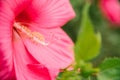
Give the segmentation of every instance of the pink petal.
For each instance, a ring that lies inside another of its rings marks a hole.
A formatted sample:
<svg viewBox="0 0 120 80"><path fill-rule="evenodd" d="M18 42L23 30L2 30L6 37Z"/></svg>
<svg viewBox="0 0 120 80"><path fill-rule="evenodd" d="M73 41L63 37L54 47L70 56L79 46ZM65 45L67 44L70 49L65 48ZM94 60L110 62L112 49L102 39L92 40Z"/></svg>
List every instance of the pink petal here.
<svg viewBox="0 0 120 80"><path fill-rule="evenodd" d="M16 15L18 14L14 14L18 12L19 14L20 10L22 10L24 4L22 4L22 2L26 2L28 0L0 0L0 56L1 54L0 59L0 78L1 80L10 79L13 77L14 77L13 62L13 52L12 37L12 26L14 21L15 15ZM21 9L20 7L21 5ZM18 9L19 7L19 11Z"/></svg>
<svg viewBox="0 0 120 80"><path fill-rule="evenodd" d="M102 10L105 15L105 17L106 15L108 19L112 22L116 24L120 24L120 5L118 0L101 0L100 6Z"/></svg>
<svg viewBox="0 0 120 80"><path fill-rule="evenodd" d="M23 42L22 41L22 40L19 41L15 41L14 44L14 62L15 72L17 80L55 80L56 77L55 77L58 73L59 71L57 70L56 69L54 73L52 68L48 68L38 62L32 57L24 46Z"/></svg>
<svg viewBox="0 0 120 80"><path fill-rule="evenodd" d="M63 25L74 17L75 17L75 14L70 4L69 0L34 0L28 9L23 13L27 13L27 15L29 15L34 23L35 23L40 27L46 28L57 27L63 26Z"/></svg>
<svg viewBox="0 0 120 80"><path fill-rule="evenodd" d="M51 67L47 68L42 65L38 64L30 64L32 65L28 65L28 67L32 72L33 70L34 74L38 74L40 78L37 78L41 80L42 80L41 78L42 76L43 80L57 80L56 79L56 78L59 72L59 70L54 68L49 68Z"/></svg>
<svg viewBox="0 0 120 80"><path fill-rule="evenodd" d="M63 69L69 66L74 60L73 48L73 44L71 40L62 29L58 28L46 29L41 29L37 28L39 29L36 28L36 29L33 27L31 27L31 30L40 32L45 37L46 41L47 42L51 44L46 45L38 44L33 42L28 38L29 39L23 38L24 43L26 47L26 48L33 57L39 62L47 67L53 67L57 69ZM50 39L51 35L53 35L52 40Z"/></svg>

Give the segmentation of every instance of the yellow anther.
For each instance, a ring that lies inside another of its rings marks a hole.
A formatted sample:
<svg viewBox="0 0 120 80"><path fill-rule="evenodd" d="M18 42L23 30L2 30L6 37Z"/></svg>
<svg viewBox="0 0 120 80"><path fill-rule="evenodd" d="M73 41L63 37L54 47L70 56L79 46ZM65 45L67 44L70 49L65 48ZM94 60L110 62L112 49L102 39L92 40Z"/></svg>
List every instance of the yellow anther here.
<svg viewBox="0 0 120 80"><path fill-rule="evenodd" d="M19 33L22 33L26 35L28 37L33 41L39 43L43 45L48 45L48 43L45 43L45 40L43 35L38 32L34 31L33 32L27 27L19 23L14 23L14 27L19 31L21 32Z"/></svg>

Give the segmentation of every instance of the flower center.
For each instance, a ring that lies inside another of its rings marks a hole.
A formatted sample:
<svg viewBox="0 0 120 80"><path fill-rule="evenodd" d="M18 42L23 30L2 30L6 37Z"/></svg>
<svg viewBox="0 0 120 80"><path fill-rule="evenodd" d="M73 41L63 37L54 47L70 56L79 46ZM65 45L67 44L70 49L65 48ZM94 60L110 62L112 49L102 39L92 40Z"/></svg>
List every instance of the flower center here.
<svg viewBox="0 0 120 80"><path fill-rule="evenodd" d="M23 34L29 38L34 42L44 45L48 45L50 43L46 43L45 40L44 36L38 32L34 31L31 31L30 29L23 25L17 22L15 22L14 25L14 27L21 37L22 35L20 34Z"/></svg>

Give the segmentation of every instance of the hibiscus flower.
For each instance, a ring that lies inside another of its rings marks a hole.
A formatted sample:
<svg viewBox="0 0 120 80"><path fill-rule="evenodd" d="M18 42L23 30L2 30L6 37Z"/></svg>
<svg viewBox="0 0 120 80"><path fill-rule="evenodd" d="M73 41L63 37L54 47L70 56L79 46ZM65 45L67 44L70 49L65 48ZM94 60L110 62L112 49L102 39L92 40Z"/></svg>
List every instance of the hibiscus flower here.
<svg viewBox="0 0 120 80"><path fill-rule="evenodd" d="M63 69L69 66L74 60L74 56L72 46L73 48L73 42L61 28L64 24L73 18L74 18L75 14L70 4L69 0L0 0L0 80L51 80L55 80L56 77L60 71L60 69Z"/></svg>
<svg viewBox="0 0 120 80"><path fill-rule="evenodd" d="M120 24L120 4L119 0L100 0L100 7L103 13L108 19L109 20L113 23L116 24Z"/></svg>

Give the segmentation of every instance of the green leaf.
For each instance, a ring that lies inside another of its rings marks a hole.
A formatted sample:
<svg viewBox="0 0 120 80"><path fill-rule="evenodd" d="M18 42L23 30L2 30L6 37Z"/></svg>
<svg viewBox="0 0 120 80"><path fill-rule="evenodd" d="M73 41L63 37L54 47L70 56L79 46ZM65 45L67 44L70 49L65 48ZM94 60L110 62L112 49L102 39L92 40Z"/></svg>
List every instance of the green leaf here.
<svg viewBox="0 0 120 80"><path fill-rule="evenodd" d="M101 69L104 70L112 68L116 66L119 66L120 64L120 59L118 58L107 58L107 60L106 58L100 66Z"/></svg>
<svg viewBox="0 0 120 80"><path fill-rule="evenodd" d="M118 58L109 58L105 60L100 66L101 71L98 75L98 80L120 80L120 59Z"/></svg>
<svg viewBox="0 0 120 80"><path fill-rule="evenodd" d="M74 71L65 71L59 74L59 77L58 75L57 80L81 80L81 77L78 72L73 70Z"/></svg>
<svg viewBox="0 0 120 80"><path fill-rule="evenodd" d="M95 34L94 29L94 27L89 17L88 13L90 5L90 3L87 3L84 8L83 10L82 19L80 31L80 35L79 33L77 41L75 45L76 60L78 63L80 60L84 60L87 61L92 59L96 57L99 53L99 52L101 45L101 37L100 33Z"/></svg>

